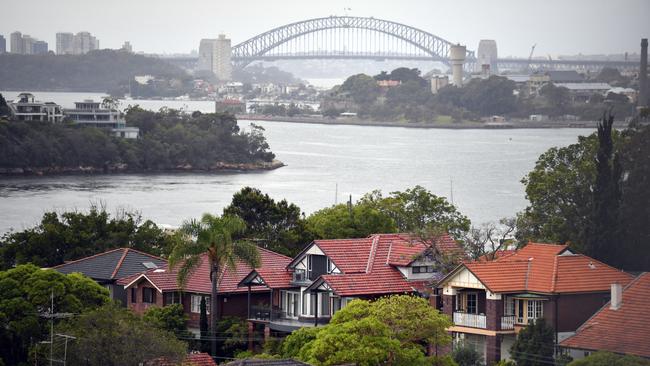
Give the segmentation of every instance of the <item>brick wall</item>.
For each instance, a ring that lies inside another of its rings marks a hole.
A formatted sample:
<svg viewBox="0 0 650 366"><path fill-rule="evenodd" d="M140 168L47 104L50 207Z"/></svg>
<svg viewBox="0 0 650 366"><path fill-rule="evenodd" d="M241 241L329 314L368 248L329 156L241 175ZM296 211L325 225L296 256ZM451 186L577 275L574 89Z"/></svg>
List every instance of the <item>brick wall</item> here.
<svg viewBox="0 0 650 366"><path fill-rule="evenodd" d="M486 299L486 323L487 329L496 331L501 330L501 318L503 315L504 307L503 300L496 300Z"/></svg>

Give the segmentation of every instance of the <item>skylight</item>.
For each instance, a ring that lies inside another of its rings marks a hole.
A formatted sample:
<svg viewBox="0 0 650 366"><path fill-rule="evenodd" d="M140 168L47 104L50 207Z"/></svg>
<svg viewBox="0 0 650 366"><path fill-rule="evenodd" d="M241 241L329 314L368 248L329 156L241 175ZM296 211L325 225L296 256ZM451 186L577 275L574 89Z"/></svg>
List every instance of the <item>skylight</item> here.
<svg viewBox="0 0 650 366"><path fill-rule="evenodd" d="M148 269L154 269L159 267L154 263L149 261L147 262L143 262L142 265Z"/></svg>

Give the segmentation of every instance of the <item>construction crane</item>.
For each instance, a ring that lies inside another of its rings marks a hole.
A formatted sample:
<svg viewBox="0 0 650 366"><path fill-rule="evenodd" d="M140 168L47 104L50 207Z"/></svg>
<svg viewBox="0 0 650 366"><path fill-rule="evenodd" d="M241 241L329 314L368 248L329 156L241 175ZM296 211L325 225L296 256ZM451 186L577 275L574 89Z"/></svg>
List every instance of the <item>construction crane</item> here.
<svg viewBox="0 0 650 366"><path fill-rule="evenodd" d="M537 44L533 44L531 48L530 54L529 55L527 64L526 69L526 71L530 72L530 66L532 58L536 45Z"/></svg>

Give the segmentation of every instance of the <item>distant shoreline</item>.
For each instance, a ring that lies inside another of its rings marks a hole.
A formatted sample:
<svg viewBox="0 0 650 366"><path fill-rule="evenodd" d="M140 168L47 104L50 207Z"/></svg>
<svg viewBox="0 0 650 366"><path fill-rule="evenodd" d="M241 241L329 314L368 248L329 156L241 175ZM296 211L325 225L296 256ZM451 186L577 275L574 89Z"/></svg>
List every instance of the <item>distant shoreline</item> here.
<svg viewBox="0 0 650 366"><path fill-rule="evenodd" d="M298 123L309 124L340 125L365 126L392 127L414 128L437 129L548 129L571 128L585 128L594 129L597 125L598 121L511 121L495 123L487 122L475 122L467 121L446 123L426 122L415 122L377 121L363 120L356 118L338 118L334 119L330 118L312 117L289 117L243 114L239 114L235 117L239 120ZM615 122L615 127L623 128L627 126L627 122Z"/></svg>

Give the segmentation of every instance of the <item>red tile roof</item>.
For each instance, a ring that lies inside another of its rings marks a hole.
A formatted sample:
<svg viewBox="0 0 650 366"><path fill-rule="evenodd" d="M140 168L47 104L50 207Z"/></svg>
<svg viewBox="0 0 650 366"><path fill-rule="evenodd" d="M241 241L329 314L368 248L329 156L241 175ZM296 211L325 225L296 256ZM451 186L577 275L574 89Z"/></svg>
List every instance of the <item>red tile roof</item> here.
<svg viewBox="0 0 650 366"><path fill-rule="evenodd" d="M612 310L609 303L577 329L576 334L566 339L559 344L563 347L588 350L601 350L650 358L650 308L650 273L643 273L634 280L623 290L621 307L617 310Z"/></svg>
<svg viewBox="0 0 650 366"><path fill-rule="evenodd" d="M339 296L374 295L411 292L422 286L421 281L408 282L395 266L407 266L420 254L427 250L428 246L420 241L412 240L410 236L402 234L375 234L367 238L340 240L321 240L315 242L343 273L337 274L322 275L321 277ZM439 248L443 253L457 253L461 251L458 245L449 236L445 236L444 240L440 241Z"/></svg>
<svg viewBox="0 0 650 366"><path fill-rule="evenodd" d="M503 256L491 262L476 261L463 263L459 268L465 267L469 270L492 292L516 292L521 291L547 293L608 292L611 283L618 283L627 284L632 280L633 276L584 255L569 252L566 245L560 245L529 243L528 245L512 254ZM447 276L443 282L452 276Z"/></svg>
<svg viewBox="0 0 650 366"><path fill-rule="evenodd" d="M183 361L179 364L172 362L168 359L163 357L152 360L145 362L145 366L178 366L176 365L185 366L217 366L215 362L209 354L205 353L189 353Z"/></svg>
<svg viewBox="0 0 650 366"><path fill-rule="evenodd" d="M288 285L291 279L291 274L284 269L292 259L283 255L259 247L261 266L255 270L264 275L264 280L277 286ZM177 281L177 268L170 271L166 266L163 270L154 270L148 271L143 274L135 275L118 281L119 284L127 285L142 276L161 291L181 291ZM246 292L248 288L238 287L236 285L254 269L247 264L238 260L235 271L225 268L221 273L218 284L218 293ZM186 281L183 291L189 292L210 294L212 289L209 277L210 267L207 254L203 254L199 265ZM268 291L268 288L253 287L251 291Z"/></svg>

